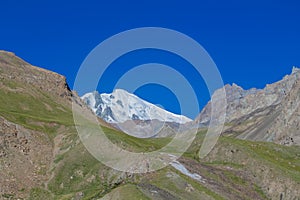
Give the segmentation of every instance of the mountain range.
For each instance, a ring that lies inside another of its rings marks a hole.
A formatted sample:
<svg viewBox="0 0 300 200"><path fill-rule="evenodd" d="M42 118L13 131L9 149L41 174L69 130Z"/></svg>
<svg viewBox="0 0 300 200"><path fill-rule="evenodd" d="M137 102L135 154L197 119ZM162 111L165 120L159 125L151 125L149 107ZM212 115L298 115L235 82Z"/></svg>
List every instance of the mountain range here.
<svg viewBox="0 0 300 200"><path fill-rule="evenodd" d="M266 141L289 145L294 144L300 144L299 117L297 117L299 104L299 95L298 91L300 75L300 69L293 66L291 74L287 75L281 80L272 84L268 84L265 88L261 89L252 88L246 91L241 87L235 84L228 84L214 93L212 97L217 96L224 89L226 93L226 102L228 102L226 109L225 130L232 133L234 130L243 129L242 134L239 134L239 131L235 131L239 138L260 141ZM138 137L147 137L155 135L151 132L160 132L157 137L168 136L171 128L174 135L178 127L174 125L170 128L170 124L183 124L193 121L182 115L175 115L141 99L133 94L121 89L116 89L112 94L100 94L96 91L86 94L81 97L84 102L90 107L97 116L109 123L116 124L115 128L119 128L130 135ZM211 100L204 108L192 124L196 124L200 127L205 127L209 125L211 114ZM162 122L169 122L169 129L162 129ZM223 99L216 99L216 105L221 105ZM287 98L295 100L292 102L287 102ZM159 127L159 131L157 131L158 128L151 129L148 127ZM285 108L287 105L294 105L289 108ZM130 123L130 121L138 121L138 123ZM149 129L145 129L145 123ZM169 132L164 134L164 130ZM284 132L289 129L288 133ZM144 123L139 122L144 120ZM234 123L234 126L229 125Z"/></svg>
<svg viewBox="0 0 300 200"><path fill-rule="evenodd" d="M0 51L0 199L131 199L272 199L300 199L300 148L299 143L300 103L300 69L293 68L292 73L275 83L267 85L266 88L245 90L234 84L224 86L227 97L226 120L224 129L217 143L209 154L204 159L199 159L199 152L210 122L211 101L207 104L195 120L191 121L187 118L169 113L158 107L150 104L123 90L116 90L111 94L88 93L82 100L75 91L71 91L64 76L32 65L10 52ZM74 109L77 114L88 113L99 115L97 119L106 135L111 142L128 151L137 152L150 152L160 149L170 142L178 124L188 128L198 128L197 135L188 149L180 158L161 170L139 174L118 171L103 164L93 157L82 143L77 133L73 118ZM124 133L122 128L131 122L146 125L153 122L158 125L160 120L168 121L161 126L159 137L137 138ZM219 90L211 97L217 99ZM128 109L123 111L121 104Z"/></svg>
<svg viewBox="0 0 300 200"><path fill-rule="evenodd" d="M224 86L226 93L227 106L226 111L226 123L225 132L235 133L239 138L260 141L275 142L281 144L295 144L300 145L299 104L300 68L293 67L291 74L287 75L281 80L272 84L268 84L265 88L261 89L251 88L253 89L245 90L235 84L230 85L228 84ZM197 124L208 124L210 119L211 105L210 101L204 108L195 120ZM217 90L212 98L221 91Z"/></svg>

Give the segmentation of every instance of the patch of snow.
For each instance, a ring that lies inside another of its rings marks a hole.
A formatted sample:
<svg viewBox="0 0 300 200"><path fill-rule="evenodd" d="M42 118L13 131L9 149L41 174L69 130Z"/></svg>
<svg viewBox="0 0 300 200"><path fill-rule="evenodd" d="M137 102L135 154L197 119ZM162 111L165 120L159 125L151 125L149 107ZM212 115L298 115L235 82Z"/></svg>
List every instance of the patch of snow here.
<svg viewBox="0 0 300 200"><path fill-rule="evenodd" d="M202 183L205 183L204 179L198 174L194 173L191 173L188 169L184 168L186 167L179 162L177 161L173 161L169 164L177 170L181 172L183 174L190 177L191 178Z"/></svg>
<svg viewBox="0 0 300 200"><path fill-rule="evenodd" d="M85 100L85 102L90 108L94 108L95 109L96 100L95 99L95 95L94 97L93 93L86 93L86 94L81 97L81 98Z"/></svg>

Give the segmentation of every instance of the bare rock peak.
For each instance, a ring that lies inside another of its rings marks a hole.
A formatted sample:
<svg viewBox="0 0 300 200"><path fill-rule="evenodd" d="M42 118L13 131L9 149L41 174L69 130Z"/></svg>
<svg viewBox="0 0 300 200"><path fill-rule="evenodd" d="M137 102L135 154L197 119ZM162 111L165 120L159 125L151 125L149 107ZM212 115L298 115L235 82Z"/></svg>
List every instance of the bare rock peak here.
<svg viewBox="0 0 300 200"><path fill-rule="evenodd" d="M300 68L299 68L295 66L293 66L292 70L292 74L299 73L300 73Z"/></svg>
<svg viewBox="0 0 300 200"><path fill-rule="evenodd" d="M227 112L226 121L229 122L235 120L251 113L257 110L267 108L265 107L273 106L277 105L283 101L283 100L292 88L295 82L299 79L300 69L293 66L293 74L287 75L281 80L271 84L267 84L264 89L259 89L253 88L246 90L234 83L232 84L227 84L222 88L215 91L212 97L218 97L218 95L224 88L226 92ZM197 118L197 122L203 123L210 121L211 105L210 107L211 102L209 102L204 108L201 112ZM222 99L215 98L215 100L220 101L221 104Z"/></svg>
<svg viewBox="0 0 300 200"><path fill-rule="evenodd" d="M232 82L231 87L236 88L243 88L235 83L233 83Z"/></svg>

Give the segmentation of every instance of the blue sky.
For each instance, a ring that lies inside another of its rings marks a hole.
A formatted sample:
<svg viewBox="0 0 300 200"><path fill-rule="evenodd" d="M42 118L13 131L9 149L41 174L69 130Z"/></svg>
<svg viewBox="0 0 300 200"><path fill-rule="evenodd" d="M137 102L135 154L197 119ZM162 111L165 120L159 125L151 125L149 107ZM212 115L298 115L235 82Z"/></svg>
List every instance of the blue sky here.
<svg viewBox="0 0 300 200"><path fill-rule="evenodd" d="M72 87L78 69L89 52L102 41L115 34L129 29L149 26L170 28L181 32L193 38L203 46L214 60L223 78L224 83L236 83L246 89L253 87L263 88L265 84L279 80L286 74L290 72L293 65L300 66L300 1L278 1L255 1L217 1L213 0L207 1L159 1L155 0L149 1L142 0L136 1L21 1L9 0L0 2L0 49L11 51L32 64L57 72L66 76L69 84ZM139 96L156 104L160 104L168 110L177 113L181 112L175 96L168 89L154 85L145 85L136 92ZM182 62L153 50L152 52L138 52L134 56L118 60L120 66L132 67L137 63L154 61L177 65ZM187 69L186 73L197 92L200 107L204 106L209 99L209 95L201 78L192 76ZM111 92L116 78L114 74L121 70L111 70L104 79L105 84L98 88L101 92ZM185 114L193 119L198 113L191 111ZM146 53L150 53L152 59L147 59Z"/></svg>

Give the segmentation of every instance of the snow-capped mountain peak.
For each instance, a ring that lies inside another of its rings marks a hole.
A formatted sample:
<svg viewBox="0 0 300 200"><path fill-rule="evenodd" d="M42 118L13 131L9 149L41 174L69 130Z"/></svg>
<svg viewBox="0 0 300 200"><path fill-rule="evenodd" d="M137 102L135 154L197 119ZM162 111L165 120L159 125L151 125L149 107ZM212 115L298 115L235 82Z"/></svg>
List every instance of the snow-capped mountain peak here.
<svg viewBox="0 0 300 200"><path fill-rule="evenodd" d="M129 120L157 120L167 122L173 122L182 124L188 122L192 120L184 116L171 113L136 96L122 89L116 89L110 94L104 93L100 94L96 91L86 94L81 97L86 104L92 109L95 114L106 121L110 123L121 123L125 122Z"/></svg>

